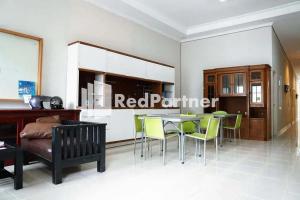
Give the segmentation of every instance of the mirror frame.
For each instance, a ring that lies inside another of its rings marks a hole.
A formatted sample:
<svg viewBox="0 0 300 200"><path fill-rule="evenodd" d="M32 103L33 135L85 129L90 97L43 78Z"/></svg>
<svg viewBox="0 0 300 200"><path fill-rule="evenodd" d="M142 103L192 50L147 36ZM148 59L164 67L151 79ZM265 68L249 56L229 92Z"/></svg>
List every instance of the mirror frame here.
<svg viewBox="0 0 300 200"><path fill-rule="evenodd" d="M43 38L38 37L22 33L13 31L11 30L0 28L0 33L2 33L12 35L17 37L21 37L26 39L33 40L37 41L39 45L38 46L38 69L37 80L36 95L41 95L42 77L42 71L43 53ZM0 101L13 102L23 102L23 100L21 99L1 99L0 97Z"/></svg>

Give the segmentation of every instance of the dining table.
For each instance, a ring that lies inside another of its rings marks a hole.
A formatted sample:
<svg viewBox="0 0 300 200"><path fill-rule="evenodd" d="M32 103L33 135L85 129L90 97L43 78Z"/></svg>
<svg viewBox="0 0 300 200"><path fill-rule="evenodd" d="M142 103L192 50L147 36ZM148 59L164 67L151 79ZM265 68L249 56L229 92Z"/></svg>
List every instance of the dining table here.
<svg viewBox="0 0 300 200"><path fill-rule="evenodd" d="M142 128L143 128L141 140L141 157L143 157L143 153L144 133L144 121L145 117L161 117L164 127L165 127L170 124L178 132L179 136L179 159L183 165L185 161L185 134L183 130L183 123L186 122L193 122L199 130L200 132L199 122L200 124L201 117L197 116L191 116L176 114L163 114L161 115L142 115L138 117L142 122Z"/></svg>

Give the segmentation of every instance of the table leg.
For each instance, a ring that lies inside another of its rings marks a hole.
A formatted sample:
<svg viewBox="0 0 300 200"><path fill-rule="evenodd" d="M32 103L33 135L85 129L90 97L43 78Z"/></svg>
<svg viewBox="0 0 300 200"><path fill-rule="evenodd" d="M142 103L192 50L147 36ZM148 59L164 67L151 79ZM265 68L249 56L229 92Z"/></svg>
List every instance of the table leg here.
<svg viewBox="0 0 300 200"><path fill-rule="evenodd" d="M14 171L15 172L14 177L14 188L17 190L23 188L23 155L21 150L17 147L16 152L15 160Z"/></svg>
<svg viewBox="0 0 300 200"><path fill-rule="evenodd" d="M224 133L223 130L223 118L221 118L220 121L220 145L222 148L223 144Z"/></svg>
<svg viewBox="0 0 300 200"><path fill-rule="evenodd" d="M181 163L184 164L184 153L185 143L184 138L185 140L184 135L183 129L183 125L182 122L180 126L181 128Z"/></svg>

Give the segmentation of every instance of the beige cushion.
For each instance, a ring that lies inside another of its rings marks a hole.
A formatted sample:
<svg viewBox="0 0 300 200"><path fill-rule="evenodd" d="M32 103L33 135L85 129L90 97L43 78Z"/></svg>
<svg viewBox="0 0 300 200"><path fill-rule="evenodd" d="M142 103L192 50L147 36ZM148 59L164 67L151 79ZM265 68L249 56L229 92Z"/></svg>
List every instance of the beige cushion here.
<svg viewBox="0 0 300 200"><path fill-rule="evenodd" d="M52 136L52 128L60 125L62 124L56 123L30 123L25 126L25 127L21 132L20 134L21 138L40 139L50 139Z"/></svg>
<svg viewBox="0 0 300 200"><path fill-rule="evenodd" d="M42 117L41 117L37 119L36 120L37 123L61 123L60 116L58 115L54 115L56 116Z"/></svg>

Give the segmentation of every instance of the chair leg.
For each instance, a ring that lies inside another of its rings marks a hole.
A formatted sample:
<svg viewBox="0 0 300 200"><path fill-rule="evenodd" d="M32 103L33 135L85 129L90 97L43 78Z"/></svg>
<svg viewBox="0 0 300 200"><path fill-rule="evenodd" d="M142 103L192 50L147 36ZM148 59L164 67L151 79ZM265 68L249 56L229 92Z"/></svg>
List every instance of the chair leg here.
<svg viewBox="0 0 300 200"><path fill-rule="evenodd" d="M150 139L149 141L150 147L150 157L152 157L152 141L154 140Z"/></svg>
<svg viewBox="0 0 300 200"><path fill-rule="evenodd" d="M166 151L166 140L163 140L163 165L165 165L165 161Z"/></svg>
<svg viewBox="0 0 300 200"><path fill-rule="evenodd" d="M218 158L218 140L215 140L216 148L216 161Z"/></svg>
<svg viewBox="0 0 300 200"><path fill-rule="evenodd" d="M145 137L144 140L145 144L144 142L144 158L146 161L147 153L147 137Z"/></svg>
<svg viewBox="0 0 300 200"><path fill-rule="evenodd" d="M4 169L4 161L0 161L0 171Z"/></svg>
<svg viewBox="0 0 300 200"><path fill-rule="evenodd" d="M201 157L201 140L199 140L198 147L198 156Z"/></svg>
<svg viewBox="0 0 300 200"><path fill-rule="evenodd" d="M136 145L137 135L135 133L134 144L134 156L136 153Z"/></svg>
<svg viewBox="0 0 300 200"><path fill-rule="evenodd" d="M58 184L62 183L62 168L59 166L55 166L55 163L52 170L52 180L53 184Z"/></svg>
<svg viewBox="0 0 300 200"><path fill-rule="evenodd" d="M234 134L234 141L236 144L236 129L233 130Z"/></svg>
<svg viewBox="0 0 300 200"><path fill-rule="evenodd" d="M195 156L196 160L198 156L198 141L199 140L195 139Z"/></svg>
<svg viewBox="0 0 300 200"><path fill-rule="evenodd" d="M206 140L204 140L204 154L203 152L204 160L204 164L206 167Z"/></svg>
<svg viewBox="0 0 300 200"><path fill-rule="evenodd" d="M178 135L178 139L179 145L178 152L179 160L181 160L181 137L182 136Z"/></svg>
<svg viewBox="0 0 300 200"><path fill-rule="evenodd" d="M241 135L240 128L238 129L239 133L239 143L241 140Z"/></svg>

